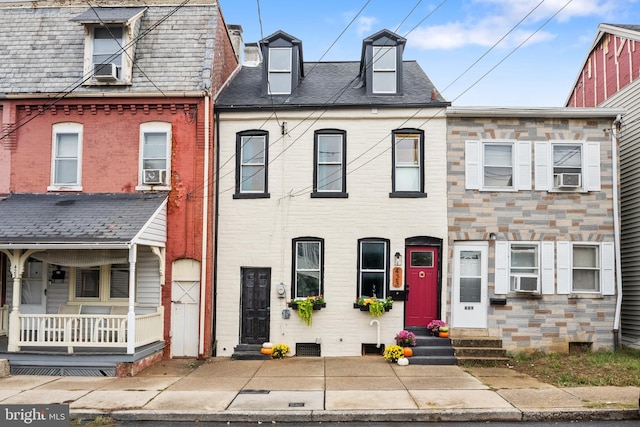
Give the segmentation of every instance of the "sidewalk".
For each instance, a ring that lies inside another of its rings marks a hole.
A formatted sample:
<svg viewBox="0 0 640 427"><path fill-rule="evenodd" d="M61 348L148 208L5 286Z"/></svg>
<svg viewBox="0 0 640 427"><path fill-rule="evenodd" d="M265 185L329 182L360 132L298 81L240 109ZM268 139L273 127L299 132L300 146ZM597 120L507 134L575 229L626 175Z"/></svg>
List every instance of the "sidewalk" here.
<svg viewBox="0 0 640 427"><path fill-rule="evenodd" d="M638 402L640 387L589 387L557 388L505 368L472 368L468 372L457 366L401 366L387 362L380 356L327 358L288 358L280 360L238 361L227 358L213 358L206 361L180 359L166 360L130 378L83 377L13 376L0 379L0 404L42 404L61 403L70 404L71 418L92 419L100 415L108 415L119 420L223 421L268 422L351 421L491 421L610 420L639 419Z"/></svg>

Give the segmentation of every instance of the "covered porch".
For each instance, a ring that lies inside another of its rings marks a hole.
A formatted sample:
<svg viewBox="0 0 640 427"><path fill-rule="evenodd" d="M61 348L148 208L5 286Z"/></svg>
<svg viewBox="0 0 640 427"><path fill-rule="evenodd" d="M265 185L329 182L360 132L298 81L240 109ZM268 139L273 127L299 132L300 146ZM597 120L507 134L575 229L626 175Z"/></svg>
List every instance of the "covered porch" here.
<svg viewBox="0 0 640 427"><path fill-rule="evenodd" d="M30 195L11 195L0 202L0 253L4 255L6 267L3 276L3 299L7 303L0 308L0 334L7 337L0 344L1 357L14 361L21 359L17 354L63 354L102 357L108 354L128 361L143 348L164 348L164 310L161 299L161 290L164 283L166 228L166 194L50 194ZM6 341L6 349L1 346Z"/></svg>

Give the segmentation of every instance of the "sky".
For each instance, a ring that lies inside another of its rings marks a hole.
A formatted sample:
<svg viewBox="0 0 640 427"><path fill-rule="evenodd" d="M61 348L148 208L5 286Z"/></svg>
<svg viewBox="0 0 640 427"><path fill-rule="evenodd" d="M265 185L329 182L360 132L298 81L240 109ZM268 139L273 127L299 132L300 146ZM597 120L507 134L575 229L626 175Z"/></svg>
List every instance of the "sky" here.
<svg viewBox="0 0 640 427"><path fill-rule="evenodd" d="M280 30L302 40L303 61L359 61L363 39L383 29L388 29L407 39L404 60L416 60L445 98L455 106L559 107L564 105L594 40L599 24L640 24L640 0L219 0L226 23L242 25L244 42L255 42Z"/></svg>

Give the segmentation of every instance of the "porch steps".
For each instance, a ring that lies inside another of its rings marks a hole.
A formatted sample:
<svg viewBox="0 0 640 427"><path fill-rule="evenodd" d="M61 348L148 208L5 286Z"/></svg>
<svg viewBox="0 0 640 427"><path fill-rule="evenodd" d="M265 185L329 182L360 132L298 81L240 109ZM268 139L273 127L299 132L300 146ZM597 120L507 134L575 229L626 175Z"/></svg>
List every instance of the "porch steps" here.
<svg viewBox="0 0 640 427"><path fill-rule="evenodd" d="M419 365L457 365L458 362L454 354L454 349L451 344L451 339L430 336L426 327L408 327L406 329L416 334L416 345L413 349L413 356L409 358L410 364Z"/></svg>
<svg viewBox="0 0 640 427"><path fill-rule="evenodd" d="M455 350L455 354L460 362L490 363L497 362L508 361L506 349L502 349L502 341L500 338L485 336L459 337L452 338L452 344Z"/></svg>
<svg viewBox="0 0 640 427"><path fill-rule="evenodd" d="M231 358L237 360L266 360L272 358L268 355L264 355L259 350L263 347L259 344L240 344L235 347Z"/></svg>

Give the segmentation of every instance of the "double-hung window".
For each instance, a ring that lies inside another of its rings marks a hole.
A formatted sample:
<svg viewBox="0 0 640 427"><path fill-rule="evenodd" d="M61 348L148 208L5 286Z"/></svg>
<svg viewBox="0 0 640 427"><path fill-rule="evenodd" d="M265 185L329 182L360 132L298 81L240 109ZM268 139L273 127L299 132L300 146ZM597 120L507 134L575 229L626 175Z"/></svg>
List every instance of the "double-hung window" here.
<svg viewBox="0 0 640 427"><path fill-rule="evenodd" d="M141 154L140 163L140 182L144 189L151 186L159 186L168 187L170 180L170 175L171 144L172 136L170 123L158 122L141 123L140 130L140 150Z"/></svg>
<svg viewBox="0 0 640 427"><path fill-rule="evenodd" d="M539 292L540 263L539 250L539 245L536 243L512 243L510 246L510 292Z"/></svg>
<svg viewBox="0 0 640 427"><path fill-rule="evenodd" d="M483 191L507 191L530 190L532 186L532 180L531 141L502 140L473 140L465 142L465 189L477 189Z"/></svg>
<svg viewBox="0 0 640 427"><path fill-rule="evenodd" d="M73 268L72 271L73 294L74 300L97 301L107 302L106 301L129 299L129 263L123 263L121 264L115 264L91 267Z"/></svg>
<svg viewBox="0 0 640 427"><path fill-rule="evenodd" d="M294 260L294 294L296 298L304 298L310 296L318 296L323 294L323 240L316 238L300 238L293 240Z"/></svg>
<svg viewBox="0 0 640 427"><path fill-rule="evenodd" d="M292 77L292 49L288 47L284 48L270 48L268 66L269 70L268 75L268 93L274 95L283 94L287 95L291 93Z"/></svg>
<svg viewBox="0 0 640 427"><path fill-rule="evenodd" d="M78 123L60 123L53 126L53 131L52 174L50 190L69 190L76 191L81 190L82 143L83 126Z"/></svg>
<svg viewBox="0 0 640 427"><path fill-rule="evenodd" d="M121 78L123 48L124 42L124 28L121 24L117 26L111 25L105 26L97 26L93 27L93 54L92 58L94 67L94 78L99 79L110 79L117 80Z"/></svg>
<svg viewBox="0 0 640 427"><path fill-rule="evenodd" d="M396 78L397 68L396 64L397 60L396 55L396 46L373 46L373 93L384 93L388 94L397 92L397 85Z"/></svg>
<svg viewBox="0 0 640 427"><path fill-rule="evenodd" d="M553 157L553 166L554 188L579 188L582 184L581 180L582 174L582 145L558 144L552 145Z"/></svg>
<svg viewBox="0 0 640 427"><path fill-rule="evenodd" d="M600 145L598 141L577 141L554 140L550 141L539 141L535 143L535 184L536 190L543 190L555 192L588 192L601 190Z"/></svg>
<svg viewBox="0 0 640 427"><path fill-rule="evenodd" d="M233 198L251 198L268 197L268 136L267 132L261 131L245 131L237 134L236 141L236 192Z"/></svg>
<svg viewBox="0 0 640 427"><path fill-rule="evenodd" d="M386 298L389 278L389 244L388 240L374 239L363 239L358 241L358 297L367 297Z"/></svg>
<svg viewBox="0 0 640 427"><path fill-rule="evenodd" d="M600 259L598 246L590 245L584 245L574 244L572 250L572 257L573 261L572 270L572 292L600 292Z"/></svg>
<svg viewBox="0 0 640 427"><path fill-rule="evenodd" d="M315 132L314 149L314 191L311 197L335 197L346 196L346 132L338 130L320 130Z"/></svg>
<svg viewBox="0 0 640 427"><path fill-rule="evenodd" d="M422 131L409 129L411 130L397 130L392 132L392 158L393 166L392 175L392 196L413 195L411 196L424 195L424 135Z"/></svg>

